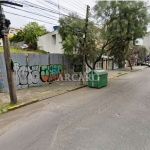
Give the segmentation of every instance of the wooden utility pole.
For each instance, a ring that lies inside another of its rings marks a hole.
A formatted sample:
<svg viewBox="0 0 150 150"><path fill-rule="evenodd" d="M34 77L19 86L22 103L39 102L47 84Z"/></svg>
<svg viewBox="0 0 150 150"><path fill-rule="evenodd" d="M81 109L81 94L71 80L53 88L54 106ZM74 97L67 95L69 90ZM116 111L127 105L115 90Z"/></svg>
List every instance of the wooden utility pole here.
<svg viewBox="0 0 150 150"><path fill-rule="evenodd" d="M9 91L11 103L15 104L17 103L17 99L15 87L14 83L13 74L12 62L10 54L9 42L8 37L9 28L6 24L6 21L5 16L3 12L3 10L0 2L0 26L1 26L0 30L2 37L1 37L3 41L4 54L6 67L7 75L8 83L9 87Z"/></svg>
<svg viewBox="0 0 150 150"><path fill-rule="evenodd" d="M83 39L84 37L83 48L83 54L82 67L82 75L84 78L84 73L86 70L85 57L85 53L86 55L85 50L86 40L88 27L89 17L90 6L88 4L87 6L86 14L85 25L84 35ZM83 86L84 83L83 78L81 78L81 83Z"/></svg>

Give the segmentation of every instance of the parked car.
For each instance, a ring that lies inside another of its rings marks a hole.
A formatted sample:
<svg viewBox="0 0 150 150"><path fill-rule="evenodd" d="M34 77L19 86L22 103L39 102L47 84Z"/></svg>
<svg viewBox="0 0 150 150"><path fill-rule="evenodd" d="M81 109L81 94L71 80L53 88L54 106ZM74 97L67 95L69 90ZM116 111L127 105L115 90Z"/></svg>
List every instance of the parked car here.
<svg viewBox="0 0 150 150"><path fill-rule="evenodd" d="M29 48L28 47L28 45L26 44L24 44L20 47L23 49Z"/></svg>

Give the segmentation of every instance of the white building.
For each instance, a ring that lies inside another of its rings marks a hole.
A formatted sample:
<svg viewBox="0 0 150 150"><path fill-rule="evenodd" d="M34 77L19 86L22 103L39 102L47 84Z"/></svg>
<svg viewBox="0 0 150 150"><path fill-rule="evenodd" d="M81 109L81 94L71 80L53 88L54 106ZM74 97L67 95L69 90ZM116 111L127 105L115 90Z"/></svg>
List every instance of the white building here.
<svg viewBox="0 0 150 150"><path fill-rule="evenodd" d="M58 34L58 30L56 30L52 32L42 36L38 38L38 48L41 50L43 50L47 52L52 53L62 54L63 52L61 41L62 41L60 35Z"/></svg>
<svg viewBox="0 0 150 150"><path fill-rule="evenodd" d="M146 33L148 34L143 38L143 46L145 46L150 53L150 32Z"/></svg>

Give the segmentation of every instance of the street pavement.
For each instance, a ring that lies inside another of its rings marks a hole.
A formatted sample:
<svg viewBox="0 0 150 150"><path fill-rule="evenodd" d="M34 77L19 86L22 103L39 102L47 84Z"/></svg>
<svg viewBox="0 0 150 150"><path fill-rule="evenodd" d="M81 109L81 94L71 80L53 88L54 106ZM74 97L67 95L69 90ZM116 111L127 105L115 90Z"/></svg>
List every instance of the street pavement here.
<svg viewBox="0 0 150 150"><path fill-rule="evenodd" d="M87 87L48 99L4 114L0 116L0 149L9 150L150 150L150 100L149 96L150 86L150 68L130 73L119 77L109 81L108 86L100 89L96 89Z"/></svg>

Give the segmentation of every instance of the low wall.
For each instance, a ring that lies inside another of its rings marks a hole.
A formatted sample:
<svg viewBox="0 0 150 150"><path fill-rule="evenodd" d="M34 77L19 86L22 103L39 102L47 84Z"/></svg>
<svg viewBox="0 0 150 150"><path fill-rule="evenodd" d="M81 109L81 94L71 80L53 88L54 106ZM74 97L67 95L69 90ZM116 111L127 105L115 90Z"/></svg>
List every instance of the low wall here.
<svg viewBox="0 0 150 150"><path fill-rule="evenodd" d="M15 84L16 89L20 89L34 86L38 86L49 83L50 82L58 79L59 76L64 74L65 73L74 71L70 67L71 62L65 57L61 54L46 54L48 55L42 54L29 54L27 55L19 53L11 53L11 56L13 63L14 78ZM0 53L0 92L7 92L9 91L7 77L6 68L4 58L4 54L2 53Z"/></svg>

